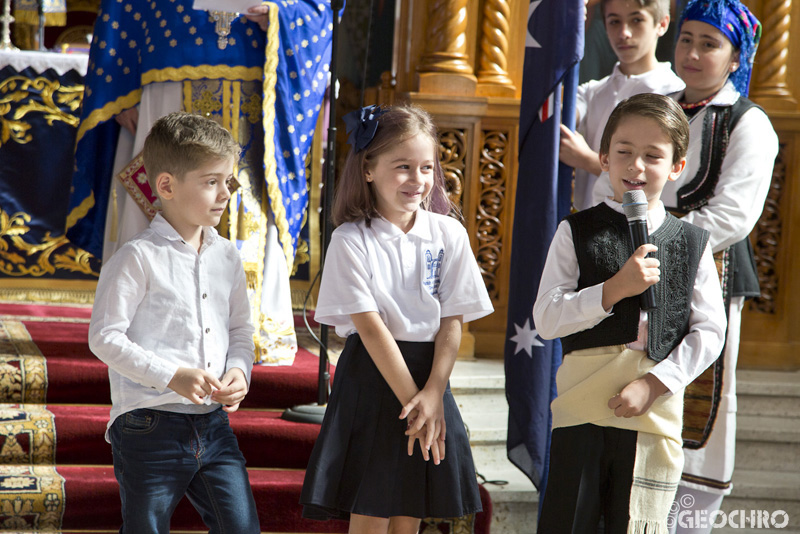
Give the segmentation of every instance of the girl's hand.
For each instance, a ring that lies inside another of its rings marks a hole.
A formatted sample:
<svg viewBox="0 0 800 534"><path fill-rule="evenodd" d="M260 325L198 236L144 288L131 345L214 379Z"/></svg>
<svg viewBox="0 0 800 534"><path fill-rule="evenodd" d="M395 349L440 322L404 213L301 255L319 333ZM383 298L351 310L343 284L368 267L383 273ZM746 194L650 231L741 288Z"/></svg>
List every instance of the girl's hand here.
<svg viewBox="0 0 800 534"><path fill-rule="evenodd" d="M429 450L434 440L438 439L441 433L442 423L444 418L443 399L443 392L436 391L433 387L426 386L413 397L403 408L400 415L400 419L404 419L410 415L416 410L416 417L412 417L406 432L406 436L413 436L420 432L423 428L427 426L424 445Z"/></svg>
<svg viewBox="0 0 800 534"><path fill-rule="evenodd" d="M267 16L269 8L267 5L261 5L248 8L248 13L244 16L251 21L256 22L263 31L266 32L268 27L268 18Z"/></svg>
<svg viewBox="0 0 800 534"><path fill-rule="evenodd" d="M424 428L414 435L408 437L408 455L412 457L415 440L419 440L420 446L424 461L428 461L432 455L435 465L439 465L439 463L445 459L445 431L446 425L443 418L442 420L442 431L440 434L439 438L433 441L429 451L423 445L423 440L427 434L427 429Z"/></svg>
<svg viewBox="0 0 800 534"><path fill-rule="evenodd" d="M222 387L215 391L211 395L211 399L223 405L223 410L229 413L237 411L241 402L245 397L248 391L248 386L244 372L238 368L232 368L225 374L220 382Z"/></svg>
<svg viewBox="0 0 800 534"><path fill-rule="evenodd" d="M656 399L668 391L667 387L656 377L649 373L643 377L633 381L623 388L621 392L609 399L608 403L608 407L614 411L615 416L628 418L630 417L644 415Z"/></svg>

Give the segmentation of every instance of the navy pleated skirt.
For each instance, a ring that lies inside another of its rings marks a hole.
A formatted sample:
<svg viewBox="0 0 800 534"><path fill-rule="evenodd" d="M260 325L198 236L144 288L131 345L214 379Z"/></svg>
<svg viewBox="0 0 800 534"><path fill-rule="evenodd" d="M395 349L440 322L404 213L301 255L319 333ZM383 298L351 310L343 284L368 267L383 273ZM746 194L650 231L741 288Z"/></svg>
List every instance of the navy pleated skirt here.
<svg viewBox="0 0 800 534"><path fill-rule="evenodd" d="M304 517L317 520L348 519L351 513L376 517L408 516L420 518L433 517L459 517L482 511L474 464L464 425L448 384L443 401L446 425L445 458L439 465L424 460L417 441L412 457L407 454L406 420L398 419L402 406L375 365L358 335L350 335L338 363L330 398L319 436L312 453L306 473L301 498ZM425 385L432 367L435 343L399 342L398 346L419 389Z"/></svg>

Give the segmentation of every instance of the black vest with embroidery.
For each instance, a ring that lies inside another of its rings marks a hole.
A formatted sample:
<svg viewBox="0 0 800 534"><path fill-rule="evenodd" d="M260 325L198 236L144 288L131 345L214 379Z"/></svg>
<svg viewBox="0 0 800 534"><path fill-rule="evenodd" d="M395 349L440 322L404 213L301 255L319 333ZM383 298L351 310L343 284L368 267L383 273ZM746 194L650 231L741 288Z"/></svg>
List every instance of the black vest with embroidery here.
<svg viewBox="0 0 800 534"><path fill-rule="evenodd" d="M743 114L751 108L758 106L747 98L741 97L731 106L708 106L703 122L701 159L698 171L694 178L682 186L677 193L677 206L666 209L677 214L683 214L704 207L714 195L714 191L719 181L722 164L727 150L730 134ZM760 289L754 255L749 238L745 239L729 247L731 274L730 286L726 288L726 295L730 290L730 296L759 297Z"/></svg>
<svg viewBox="0 0 800 534"><path fill-rule="evenodd" d="M648 313L648 333L647 348L648 358L659 363L679 344L688 332L691 300L697 269L708 240L708 232L668 214L665 221L650 237L649 241L659 248L653 256L660 260L661 280L654 286L657 308ZM603 203L591 208L571 215L566 218L570 225L580 272L577 291L606 281L617 272L633 253L626 217ZM640 311L639 296L624 299L614 305L613 314L594 327L562 338L563 354L582 349L631 343L637 339Z"/></svg>

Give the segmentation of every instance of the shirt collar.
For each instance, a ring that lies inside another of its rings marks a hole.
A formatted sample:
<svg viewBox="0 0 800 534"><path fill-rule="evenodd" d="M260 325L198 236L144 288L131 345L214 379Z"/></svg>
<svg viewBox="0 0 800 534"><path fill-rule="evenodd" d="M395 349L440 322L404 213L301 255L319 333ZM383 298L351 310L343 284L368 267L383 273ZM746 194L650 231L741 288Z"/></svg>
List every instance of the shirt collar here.
<svg viewBox="0 0 800 534"><path fill-rule="evenodd" d="M380 239L387 240L397 238L404 235L413 236L426 241L432 241L430 226L430 214L425 210L421 208L416 211L414 224L406 235L396 226L382 217L371 219L370 226Z"/></svg>
<svg viewBox="0 0 800 534"><path fill-rule="evenodd" d="M168 240L185 242L183 238L163 216L160 212L157 212L150 225L150 228L162 237ZM215 242L220 236L214 227L204 227L202 232L203 240L201 247L209 246Z"/></svg>
<svg viewBox="0 0 800 534"><path fill-rule="evenodd" d="M647 210L647 216L648 232L651 233L658 229L664 221L666 217L666 210L663 203L659 200L657 206L656 206ZM613 199L608 197L604 200L606 204L617 212L624 214L624 211L621 204Z"/></svg>
<svg viewBox="0 0 800 534"><path fill-rule="evenodd" d="M730 106L737 102L740 95L730 80L727 80L723 87L706 106L710 105L721 106ZM683 97L685 93L685 90L681 90L668 96L679 102Z"/></svg>

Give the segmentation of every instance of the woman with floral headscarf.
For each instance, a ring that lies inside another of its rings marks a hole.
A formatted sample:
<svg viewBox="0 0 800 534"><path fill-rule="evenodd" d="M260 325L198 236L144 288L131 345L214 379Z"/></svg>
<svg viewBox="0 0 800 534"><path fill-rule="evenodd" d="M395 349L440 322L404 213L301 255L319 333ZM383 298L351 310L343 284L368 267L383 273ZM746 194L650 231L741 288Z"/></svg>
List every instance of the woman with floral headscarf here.
<svg viewBox="0 0 800 534"><path fill-rule="evenodd" d="M729 322L725 349L719 360L687 390L684 423L684 472L674 508L680 511L705 509L709 514L719 508L724 496L730 493L735 451L736 419L735 371L738 355L741 313L745 298L759 295L758 279L748 237L759 218L770 187L773 165L778 149L778 140L766 113L747 98L754 57L761 34L761 24L739 0L692 0L686 6L678 22L674 62L676 71L686 85L685 91L670 95L680 103L690 121L690 141L685 170L677 180L666 185L661 198L668 209L710 232L710 243L721 268ZM683 534L711 531L710 521L688 521L684 518L710 518L702 513L672 517L671 531ZM609 179L603 175L594 189L594 198L597 203L610 193ZM711 398L709 402L696 402L695 397Z"/></svg>

